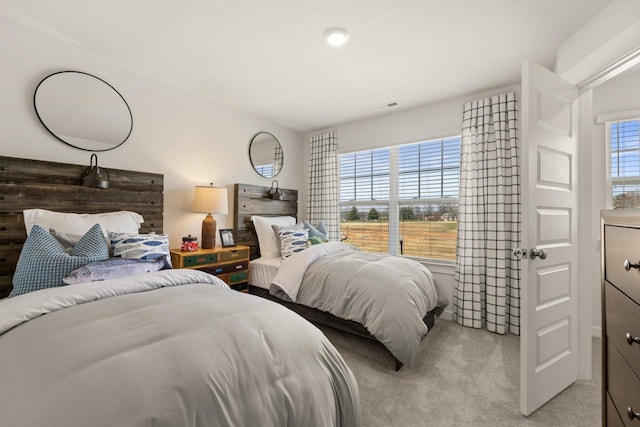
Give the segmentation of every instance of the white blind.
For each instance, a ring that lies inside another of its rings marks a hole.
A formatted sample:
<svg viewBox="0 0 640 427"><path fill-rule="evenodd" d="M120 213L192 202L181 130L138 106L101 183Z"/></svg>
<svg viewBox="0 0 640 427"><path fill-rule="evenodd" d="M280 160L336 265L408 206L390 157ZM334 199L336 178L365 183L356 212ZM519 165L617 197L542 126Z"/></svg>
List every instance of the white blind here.
<svg viewBox="0 0 640 427"><path fill-rule="evenodd" d="M421 200L432 199L457 198L459 193L460 153L460 137L436 140L401 146L399 147L398 160L398 199L417 199Z"/></svg>
<svg viewBox="0 0 640 427"><path fill-rule="evenodd" d="M384 148L340 155L340 202L371 201L388 201L390 194L390 148Z"/></svg>
<svg viewBox="0 0 640 427"><path fill-rule="evenodd" d="M627 120L623 121L610 122L608 125L610 146L609 145L610 159L610 171L612 203L614 208L635 207L640 206L640 120Z"/></svg>

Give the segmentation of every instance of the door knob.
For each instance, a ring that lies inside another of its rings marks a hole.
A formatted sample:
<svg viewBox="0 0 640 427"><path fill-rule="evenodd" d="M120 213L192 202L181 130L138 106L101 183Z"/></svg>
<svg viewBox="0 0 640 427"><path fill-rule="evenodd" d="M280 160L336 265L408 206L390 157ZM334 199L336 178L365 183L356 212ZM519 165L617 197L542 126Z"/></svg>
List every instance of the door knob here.
<svg viewBox="0 0 640 427"><path fill-rule="evenodd" d="M640 262L638 263L632 263L627 259L625 259L624 264L623 264L626 271L628 271L632 269L633 268L637 269L640 268Z"/></svg>
<svg viewBox="0 0 640 427"><path fill-rule="evenodd" d="M531 259L535 259L537 257L543 260L547 258L547 251L543 249L532 249L530 252L530 257Z"/></svg>

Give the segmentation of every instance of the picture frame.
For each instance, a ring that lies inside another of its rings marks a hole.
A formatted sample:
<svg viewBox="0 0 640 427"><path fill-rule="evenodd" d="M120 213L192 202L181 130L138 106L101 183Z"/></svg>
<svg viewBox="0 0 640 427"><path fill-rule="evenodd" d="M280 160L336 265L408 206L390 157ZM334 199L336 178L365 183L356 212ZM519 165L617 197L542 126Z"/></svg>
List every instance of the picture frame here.
<svg viewBox="0 0 640 427"><path fill-rule="evenodd" d="M233 229L220 229L219 232L221 240L221 246L224 247L232 247L236 246L236 242L235 235Z"/></svg>

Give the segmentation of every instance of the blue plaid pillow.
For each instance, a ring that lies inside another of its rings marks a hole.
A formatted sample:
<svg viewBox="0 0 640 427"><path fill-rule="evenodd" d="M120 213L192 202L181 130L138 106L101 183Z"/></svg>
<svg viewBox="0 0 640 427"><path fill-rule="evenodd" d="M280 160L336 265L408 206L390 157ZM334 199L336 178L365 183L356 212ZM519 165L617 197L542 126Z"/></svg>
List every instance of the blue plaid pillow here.
<svg viewBox="0 0 640 427"><path fill-rule="evenodd" d="M13 279L13 288L10 297L42 289L64 285L63 278L73 270L94 261L102 261L109 258L109 249L100 225L96 224L89 230L71 250L68 254L63 247L48 231L37 225L33 226L32 230L24 244L17 264Z"/></svg>

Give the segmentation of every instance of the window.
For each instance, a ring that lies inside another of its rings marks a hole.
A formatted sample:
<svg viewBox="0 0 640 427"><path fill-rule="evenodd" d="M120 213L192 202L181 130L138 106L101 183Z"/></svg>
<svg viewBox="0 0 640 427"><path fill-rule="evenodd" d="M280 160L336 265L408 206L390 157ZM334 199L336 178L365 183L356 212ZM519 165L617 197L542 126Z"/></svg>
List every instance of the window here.
<svg viewBox="0 0 640 427"><path fill-rule="evenodd" d="M608 167L609 171L609 182L608 189L610 193L610 202L612 208L619 208L640 207L640 120L626 120L607 123L607 142L609 157Z"/></svg>
<svg viewBox="0 0 640 427"><path fill-rule="evenodd" d="M366 251L455 261L460 162L460 136L405 145L339 155L340 171L341 238Z"/></svg>

